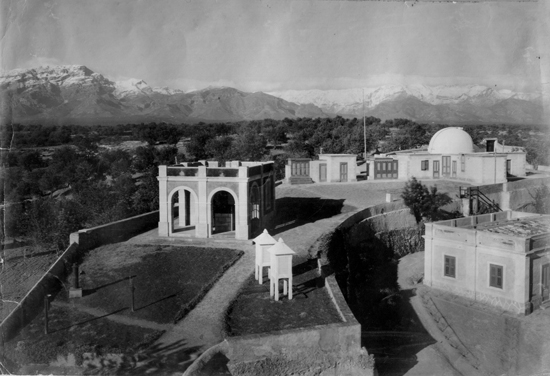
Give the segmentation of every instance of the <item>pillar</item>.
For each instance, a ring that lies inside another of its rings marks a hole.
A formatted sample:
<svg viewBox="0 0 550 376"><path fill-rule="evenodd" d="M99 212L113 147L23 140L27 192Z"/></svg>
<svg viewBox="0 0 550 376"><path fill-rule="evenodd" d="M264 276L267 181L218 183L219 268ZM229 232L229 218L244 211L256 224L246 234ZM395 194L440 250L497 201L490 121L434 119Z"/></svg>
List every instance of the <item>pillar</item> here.
<svg viewBox="0 0 550 376"><path fill-rule="evenodd" d="M186 219L186 215L185 215L187 203L186 198L186 191L182 189L177 192L178 198L178 212L179 218L178 222L180 227L184 227L185 225Z"/></svg>
<svg viewBox="0 0 550 376"><path fill-rule="evenodd" d="M208 199L207 185L206 180L202 180L198 182L197 196L198 194L198 212L197 218L198 220L195 226L195 233L196 237L201 238L208 238L210 235L210 222L209 224L210 210L211 208ZM204 177L206 174L206 168L202 168L204 169ZM199 167L199 175L201 172L201 167Z"/></svg>
<svg viewBox="0 0 550 376"><path fill-rule="evenodd" d="M169 207L167 187L167 166L159 166L159 175L158 179L159 183L159 215L158 232L159 236L169 236Z"/></svg>
<svg viewBox="0 0 550 376"><path fill-rule="evenodd" d="M249 222L248 199L248 182L239 182L238 191L237 193L238 197L237 201L235 203L236 216L235 238L245 240L249 239Z"/></svg>

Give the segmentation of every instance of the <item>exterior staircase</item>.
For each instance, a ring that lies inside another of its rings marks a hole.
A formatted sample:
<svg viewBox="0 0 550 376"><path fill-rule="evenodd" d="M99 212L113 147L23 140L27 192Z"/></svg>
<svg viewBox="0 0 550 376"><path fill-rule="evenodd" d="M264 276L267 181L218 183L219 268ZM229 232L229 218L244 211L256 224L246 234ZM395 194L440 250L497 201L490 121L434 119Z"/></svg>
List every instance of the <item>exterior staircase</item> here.
<svg viewBox="0 0 550 376"><path fill-rule="evenodd" d="M315 182L308 176L293 176L289 178L289 183L290 185L305 184L311 184Z"/></svg>

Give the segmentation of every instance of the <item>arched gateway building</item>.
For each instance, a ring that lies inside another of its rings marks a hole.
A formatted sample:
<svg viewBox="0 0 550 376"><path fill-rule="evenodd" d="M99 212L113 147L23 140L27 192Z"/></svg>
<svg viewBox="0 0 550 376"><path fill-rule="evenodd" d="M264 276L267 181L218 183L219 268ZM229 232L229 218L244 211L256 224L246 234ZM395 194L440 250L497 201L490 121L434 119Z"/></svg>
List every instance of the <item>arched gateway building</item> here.
<svg viewBox="0 0 550 376"><path fill-rule="evenodd" d="M229 236L238 239L250 239L257 235L270 224L275 214L275 188L273 162L249 162L231 161L222 166L217 162L211 161L203 161L196 163L186 163L170 166L159 166L159 236L191 236L201 238L208 238L214 236Z"/></svg>

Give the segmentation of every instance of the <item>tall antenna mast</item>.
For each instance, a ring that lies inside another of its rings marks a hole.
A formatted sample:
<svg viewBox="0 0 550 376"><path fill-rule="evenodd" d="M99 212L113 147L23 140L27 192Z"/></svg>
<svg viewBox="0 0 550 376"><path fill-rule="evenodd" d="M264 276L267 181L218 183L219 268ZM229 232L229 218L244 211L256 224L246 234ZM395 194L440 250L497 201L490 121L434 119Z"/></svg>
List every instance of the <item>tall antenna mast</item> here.
<svg viewBox="0 0 550 376"><path fill-rule="evenodd" d="M363 87L362 94L363 92L362 98L363 116L364 135L364 156L365 162L366 164L367 153L366 134L366 121L365 116L364 97L364 89Z"/></svg>

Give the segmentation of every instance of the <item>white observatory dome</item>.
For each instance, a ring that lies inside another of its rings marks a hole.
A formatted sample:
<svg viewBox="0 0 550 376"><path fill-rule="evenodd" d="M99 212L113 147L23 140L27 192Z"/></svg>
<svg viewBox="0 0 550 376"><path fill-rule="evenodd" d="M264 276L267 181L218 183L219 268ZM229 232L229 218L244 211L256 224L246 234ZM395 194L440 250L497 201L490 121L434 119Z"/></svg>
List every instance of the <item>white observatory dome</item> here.
<svg viewBox="0 0 550 376"><path fill-rule="evenodd" d="M460 127L449 127L440 130L433 135L428 146L428 152L432 154L451 154L470 153L474 152L473 142L471 136Z"/></svg>

